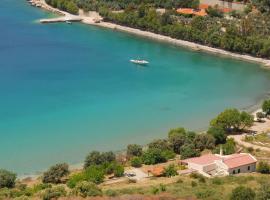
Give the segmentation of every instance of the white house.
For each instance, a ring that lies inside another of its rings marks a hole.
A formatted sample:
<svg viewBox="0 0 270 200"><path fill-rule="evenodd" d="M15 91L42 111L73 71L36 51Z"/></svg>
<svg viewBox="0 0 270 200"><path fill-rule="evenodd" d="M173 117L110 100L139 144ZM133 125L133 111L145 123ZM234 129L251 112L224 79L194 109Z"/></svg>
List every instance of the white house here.
<svg viewBox="0 0 270 200"><path fill-rule="evenodd" d="M198 157L186 159L181 161L182 163L187 165L189 169L195 170L199 173L203 175L208 177L215 176L224 176L233 174L254 172L256 169L256 165L257 161L255 157L254 158L251 154L245 153L241 153L239 154L224 155L220 154L209 154Z"/></svg>

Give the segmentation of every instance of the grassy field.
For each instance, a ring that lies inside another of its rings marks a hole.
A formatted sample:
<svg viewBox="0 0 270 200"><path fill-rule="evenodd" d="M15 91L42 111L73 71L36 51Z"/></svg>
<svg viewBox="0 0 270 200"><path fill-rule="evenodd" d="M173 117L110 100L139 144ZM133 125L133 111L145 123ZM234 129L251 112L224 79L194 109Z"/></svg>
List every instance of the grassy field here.
<svg viewBox="0 0 270 200"><path fill-rule="evenodd" d="M119 196L129 194L129 195L142 194L147 196L152 195L160 195L164 193L172 197L179 199L194 199L217 200L228 200L230 197L231 191L236 187L241 185L250 187L256 191L260 186L261 183L266 180L269 179L269 175L263 175L255 173L251 174L243 174L235 176L231 176L220 178L214 178L210 179L204 178L193 178L189 176L180 176L172 178L154 178L143 183L136 183L117 185L112 185L109 187L104 187L103 189L105 193Z"/></svg>
<svg viewBox="0 0 270 200"><path fill-rule="evenodd" d="M270 148L270 136L266 133L260 133L262 134L258 134L254 136L246 136L244 140L245 142L249 142L253 144L261 146L268 147Z"/></svg>

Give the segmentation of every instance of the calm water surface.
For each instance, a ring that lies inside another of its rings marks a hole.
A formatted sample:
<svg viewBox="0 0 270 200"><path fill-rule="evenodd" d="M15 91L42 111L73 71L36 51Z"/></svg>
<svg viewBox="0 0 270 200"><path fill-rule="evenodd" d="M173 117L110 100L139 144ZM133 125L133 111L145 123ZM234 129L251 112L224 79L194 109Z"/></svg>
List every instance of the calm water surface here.
<svg viewBox="0 0 270 200"><path fill-rule="evenodd" d="M71 164L81 162L88 151L95 149L100 150L121 149L130 143L146 143L152 139L165 136L169 128L183 126L193 130L199 130L207 127L209 120L225 108L230 107L244 108L253 105L270 90L270 73L254 64L191 51L113 31L79 24L58 24L42 25L34 22L41 18L48 17L48 13L31 7L23 0L0 0L0 95L0 168L5 168L13 170L20 174L37 172L57 162L67 161ZM151 61L149 67L138 67L130 63L129 59L141 57Z"/></svg>

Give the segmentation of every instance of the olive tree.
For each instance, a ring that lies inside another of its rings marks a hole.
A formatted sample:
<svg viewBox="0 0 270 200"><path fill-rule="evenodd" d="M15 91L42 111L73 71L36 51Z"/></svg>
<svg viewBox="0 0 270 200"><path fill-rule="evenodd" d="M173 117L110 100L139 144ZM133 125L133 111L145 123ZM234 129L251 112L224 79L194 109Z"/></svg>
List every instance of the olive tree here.
<svg viewBox="0 0 270 200"><path fill-rule="evenodd" d="M53 183L58 184L56 183L61 183L63 178L69 174L69 168L68 164L64 163L59 163L61 164L57 164L49 168L48 171L44 172L42 179L42 182L45 183Z"/></svg>
<svg viewBox="0 0 270 200"><path fill-rule="evenodd" d="M142 146L135 144L129 144L127 147L127 157L130 158L136 156L138 157L142 155Z"/></svg>
<svg viewBox="0 0 270 200"><path fill-rule="evenodd" d="M116 160L116 156L115 155L112 151L106 152L100 153L102 152L95 151L91 151L87 156L84 163L84 167L85 169L92 165L101 165L103 164L112 162Z"/></svg>

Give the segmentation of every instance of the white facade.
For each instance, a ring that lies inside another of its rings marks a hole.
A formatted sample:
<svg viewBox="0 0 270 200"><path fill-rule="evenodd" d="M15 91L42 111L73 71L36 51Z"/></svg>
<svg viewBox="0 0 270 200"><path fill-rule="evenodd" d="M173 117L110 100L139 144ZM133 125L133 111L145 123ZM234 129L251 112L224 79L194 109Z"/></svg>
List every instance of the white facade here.
<svg viewBox="0 0 270 200"><path fill-rule="evenodd" d="M255 172L256 170L256 164L257 160L252 155L248 154L235 154L226 156L220 155L214 155L215 157L213 160L213 155L211 158L206 156L204 158L204 156L197 158L188 159L182 162L186 163L189 169L195 170L199 173L207 177L216 176L223 176L236 174L241 173L248 173Z"/></svg>

